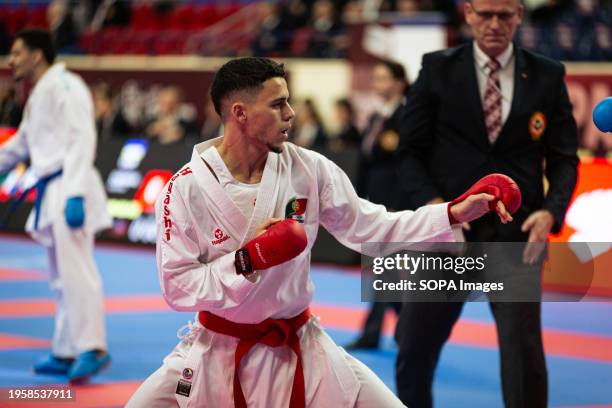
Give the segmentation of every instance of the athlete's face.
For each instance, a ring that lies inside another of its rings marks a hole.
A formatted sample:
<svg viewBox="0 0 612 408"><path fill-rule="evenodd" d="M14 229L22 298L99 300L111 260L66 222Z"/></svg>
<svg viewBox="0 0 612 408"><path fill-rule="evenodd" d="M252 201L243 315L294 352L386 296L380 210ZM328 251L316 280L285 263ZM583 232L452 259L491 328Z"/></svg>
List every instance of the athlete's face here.
<svg viewBox="0 0 612 408"><path fill-rule="evenodd" d="M264 82L262 88L253 99L254 100L246 105L246 110L247 120L245 124L247 134L251 142L264 146L270 151L278 153L282 152L282 145L288 138L288 132L291 126L295 113L289 103L289 92L285 78L275 77Z"/></svg>
<svg viewBox="0 0 612 408"><path fill-rule="evenodd" d="M12 45L9 57L8 64L12 72L14 79L18 81L32 76L37 63L40 58L40 51L32 51L28 49L22 39L18 38Z"/></svg>

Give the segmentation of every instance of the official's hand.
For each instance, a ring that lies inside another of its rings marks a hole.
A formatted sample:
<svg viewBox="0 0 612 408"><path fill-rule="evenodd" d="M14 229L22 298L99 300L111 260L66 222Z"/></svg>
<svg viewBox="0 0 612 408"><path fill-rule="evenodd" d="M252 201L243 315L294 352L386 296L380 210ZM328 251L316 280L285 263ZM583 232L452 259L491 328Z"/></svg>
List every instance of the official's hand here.
<svg viewBox="0 0 612 408"><path fill-rule="evenodd" d="M547 210L539 210L532 213L521 226L521 230L524 232L529 232L528 240L523 253L523 262L532 265L537 262L545 246L545 243L550 232L554 224L554 216Z"/></svg>
<svg viewBox="0 0 612 408"><path fill-rule="evenodd" d="M69 226L74 229L82 227L84 224L85 218L84 201L83 197L71 197L66 201L65 211L65 215L66 221Z"/></svg>

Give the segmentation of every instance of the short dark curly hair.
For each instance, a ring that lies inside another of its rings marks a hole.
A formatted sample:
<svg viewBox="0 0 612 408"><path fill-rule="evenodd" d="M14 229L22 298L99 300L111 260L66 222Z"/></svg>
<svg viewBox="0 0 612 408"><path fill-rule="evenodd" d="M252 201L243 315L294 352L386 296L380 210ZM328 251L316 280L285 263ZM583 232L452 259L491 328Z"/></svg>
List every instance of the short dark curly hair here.
<svg viewBox="0 0 612 408"><path fill-rule="evenodd" d="M18 32L15 36L15 41L21 39L27 48L31 51L37 50L37 49L41 50L46 62L50 65L54 62L56 55L56 50L52 35L49 31L37 28L30 28L28 29L24 29Z"/></svg>
<svg viewBox="0 0 612 408"><path fill-rule="evenodd" d="M210 91L215 110L222 117L222 103L225 98L232 93L245 90L256 90L261 88L263 83L269 79L279 77L286 78L286 72L283 64L278 63L270 59L257 57L246 57L232 60L223 65L217 72L212 83Z"/></svg>

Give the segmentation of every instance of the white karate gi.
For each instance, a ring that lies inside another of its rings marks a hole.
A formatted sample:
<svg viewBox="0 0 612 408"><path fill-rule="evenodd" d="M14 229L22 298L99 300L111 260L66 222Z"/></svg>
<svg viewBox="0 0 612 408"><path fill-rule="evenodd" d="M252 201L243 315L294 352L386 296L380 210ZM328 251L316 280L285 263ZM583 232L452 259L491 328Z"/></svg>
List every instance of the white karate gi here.
<svg viewBox="0 0 612 408"><path fill-rule="evenodd" d="M30 214L26 227L31 236L49 248L51 287L57 292L57 307L54 337L52 347L53 354L60 357L73 357L81 352L92 349L106 349L101 281L93 259L94 234L98 231L111 226L112 220L107 210L106 197L101 178L93 166L97 141L94 119L93 101L87 86L80 77L66 70L64 64L56 63L49 68L36 84L27 101L22 122L13 138L0 148L0 173L8 171L21 161L30 158L33 171L37 177L42 178L62 169L63 174L49 182L44 194L37 229L34 229L34 211ZM85 213L85 224L82 228L71 230L67 225L64 214L66 199L75 196L84 197Z"/></svg>
<svg viewBox="0 0 612 408"><path fill-rule="evenodd" d="M310 306L314 289L309 273L311 252L320 224L343 244L359 252L363 242L404 242L427 241L454 242L458 234L449 224L446 204L423 207L415 212L409 211L390 213L383 207L359 198L346 174L336 164L319 154L285 142L282 154L269 153L252 217L248 221L220 185L200 156L208 147L220 144L221 138L197 144L190 162L171 179L158 200L156 213L158 225L157 261L163 295L171 307L180 311L208 311L236 323L258 323L267 318L292 318ZM233 407L233 385L234 355L238 339L208 330L197 322L162 365L139 389L129 402L127 407L165 407L178 405L182 407ZM299 331L305 382L306 405L310 407L394 407L403 405L370 370L335 344L322 328L317 318L313 317ZM257 227L270 217L286 218L288 205L295 199L306 199L306 209L301 216L308 239L307 249L292 260L262 271L254 283L235 273L234 252L253 238ZM288 347L270 347L258 343L242 360L239 376L248 407L288 407L296 358ZM174 394L185 367L193 371L190 397Z"/></svg>

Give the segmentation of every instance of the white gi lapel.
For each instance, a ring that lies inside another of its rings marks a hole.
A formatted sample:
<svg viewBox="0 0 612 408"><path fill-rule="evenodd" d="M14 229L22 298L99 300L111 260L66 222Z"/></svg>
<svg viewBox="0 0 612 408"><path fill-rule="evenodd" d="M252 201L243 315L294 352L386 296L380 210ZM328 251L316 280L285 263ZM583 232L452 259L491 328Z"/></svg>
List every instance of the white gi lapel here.
<svg viewBox="0 0 612 408"><path fill-rule="evenodd" d="M229 235L242 243L244 235L246 229L247 221L242 213L223 189L211 171L206 165L200 155L203 152L209 147L215 145L221 138L217 138L206 142L198 144L194 148L190 164L193 173L202 193L208 197L207 204L213 206L216 213L223 215L224 223L228 230Z"/></svg>
<svg viewBox="0 0 612 408"><path fill-rule="evenodd" d="M280 186L280 165L279 154L275 153L268 153L268 155L256 201L254 210L249 225L247 233L240 245L253 238L257 227L263 223L267 219L273 216L274 207Z"/></svg>

